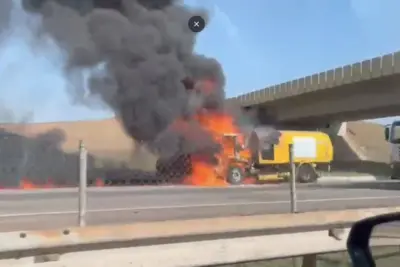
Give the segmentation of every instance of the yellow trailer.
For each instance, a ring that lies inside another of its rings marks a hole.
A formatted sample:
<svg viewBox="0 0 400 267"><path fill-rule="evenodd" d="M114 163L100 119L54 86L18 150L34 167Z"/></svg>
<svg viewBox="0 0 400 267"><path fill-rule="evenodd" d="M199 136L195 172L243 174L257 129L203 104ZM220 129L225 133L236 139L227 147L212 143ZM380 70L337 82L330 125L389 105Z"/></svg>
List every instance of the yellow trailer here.
<svg viewBox="0 0 400 267"><path fill-rule="evenodd" d="M318 170L328 169L333 159L334 149L329 135L318 131L294 131L280 130L281 135L278 143L273 145L266 143L266 145L260 144L266 134L265 133L268 129L259 128L254 130L249 138L253 144L253 163L250 172L256 173L258 179L262 181L288 179L290 169L289 148L289 144L293 144L294 161L296 165L296 177L298 181L303 183L314 182L319 176ZM260 149L255 150L256 146Z"/></svg>

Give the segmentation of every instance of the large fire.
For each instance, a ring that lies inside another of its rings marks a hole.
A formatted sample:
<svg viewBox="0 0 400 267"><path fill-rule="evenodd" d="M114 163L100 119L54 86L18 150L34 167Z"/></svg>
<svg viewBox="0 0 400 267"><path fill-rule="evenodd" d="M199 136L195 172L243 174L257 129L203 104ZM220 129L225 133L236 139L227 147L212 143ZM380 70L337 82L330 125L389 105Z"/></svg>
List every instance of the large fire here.
<svg viewBox="0 0 400 267"><path fill-rule="evenodd" d="M222 111L211 111L203 109L199 111L195 118L196 120L206 132L210 134L214 142L221 145L221 150L214 155L218 162L217 165L207 162L201 155L192 155L191 159L192 169L191 175L185 178L184 183L186 184L202 186L223 186L227 185L226 178L226 171L232 157L233 157L235 148L233 147L233 143L226 140L225 135L234 135L238 138L238 142L243 145L244 143L244 139L239 128L235 122L234 117L226 112ZM204 95L212 94L215 84L210 80L205 80L197 84L197 89L201 91Z"/></svg>
<svg viewBox="0 0 400 267"><path fill-rule="evenodd" d="M229 135L235 136L237 142L242 145L244 144L244 137L235 121L234 117L228 113L221 110L213 110L201 109L194 117L203 130L207 132L215 143L220 145L220 149L213 156L217 163L210 161L208 157L200 154L194 154L190 157L192 168L191 174L184 178L183 183L188 185L205 186L227 186L226 176L226 172L236 149L226 136ZM33 183L27 178L22 178L18 186L11 188L0 188L1 189L20 189L27 190L43 188L54 188L69 187L54 183L51 178L47 179L44 183L38 184ZM197 133L193 131L190 125L182 119L178 119L170 126L184 134L186 138L193 142L199 142ZM213 93L214 82L207 80L201 82L196 85L196 90L200 90L206 96ZM107 185L102 178L97 178L91 184L91 186L101 187ZM241 152L241 154L249 157L247 149ZM244 183L253 183L247 179Z"/></svg>
<svg viewBox="0 0 400 267"><path fill-rule="evenodd" d="M228 160L233 154L233 148L229 142L224 142L224 134L238 134L240 130L236 126L233 119L230 115L222 113L205 112L199 114L196 116L198 121L205 131L207 131L212 137L215 142L221 145L221 149L215 156L219 163L218 167L202 159L202 157L194 155L191 159L192 167L193 170L191 175L184 180L186 184L205 186L219 186L227 185L225 178L220 176L217 168L226 166Z"/></svg>

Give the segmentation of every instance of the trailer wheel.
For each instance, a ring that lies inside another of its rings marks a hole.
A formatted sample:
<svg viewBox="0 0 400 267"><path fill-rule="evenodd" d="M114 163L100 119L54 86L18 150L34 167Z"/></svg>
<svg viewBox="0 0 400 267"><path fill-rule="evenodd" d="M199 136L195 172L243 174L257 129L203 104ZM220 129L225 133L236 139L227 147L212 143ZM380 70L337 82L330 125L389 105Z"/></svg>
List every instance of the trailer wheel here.
<svg viewBox="0 0 400 267"><path fill-rule="evenodd" d="M238 185L242 184L242 183L245 178L244 172L243 172L242 168L236 166L232 166L228 168L227 177L227 181L232 185Z"/></svg>
<svg viewBox="0 0 400 267"><path fill-rule="evenodd" d="M297 167L296 176L296 180L300 182L301 183L310 183L314 182L318 179L318 175L315 169L312 165L308 163L304 163Z"/></svg>

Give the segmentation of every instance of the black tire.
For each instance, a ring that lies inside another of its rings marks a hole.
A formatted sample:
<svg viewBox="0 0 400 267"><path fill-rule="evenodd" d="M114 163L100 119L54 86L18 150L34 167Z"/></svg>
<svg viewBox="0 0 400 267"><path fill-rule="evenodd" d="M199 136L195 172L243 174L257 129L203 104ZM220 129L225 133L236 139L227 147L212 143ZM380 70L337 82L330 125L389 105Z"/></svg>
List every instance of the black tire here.
<svg viewBox="0 0 400 267"><path fill-rule="evenodd" d="M190 155L185 154L176 155L168 158L159 158L156 163L156 174L158 178L164 180L165 182L178 183L182 182L185 177L189 175L192 171L191 160Z"/></svg>
<svg viewBox="0 0 400 267"><path fill-rule="evenodd" d="M296 172L296 180L301 183L311 183L315 182L318 178L318 174L315 169L311 164L305 163L297 167Z"/></svg>
<svg viewBox="0 0 400 267"><path fill-rule="evenodd" d="M227 174L227 178L226 178L229 184L234 185L238 185L242 184L244 179L245 179L245 175L243 171L240 167L232 166L228 168Z"/></svg>

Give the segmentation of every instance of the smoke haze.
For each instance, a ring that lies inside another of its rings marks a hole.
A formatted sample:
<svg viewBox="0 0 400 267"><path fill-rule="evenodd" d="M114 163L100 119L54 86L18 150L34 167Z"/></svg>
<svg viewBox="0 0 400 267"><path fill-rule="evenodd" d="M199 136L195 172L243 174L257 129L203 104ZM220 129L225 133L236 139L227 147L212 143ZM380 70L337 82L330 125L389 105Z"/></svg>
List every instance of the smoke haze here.
<svg viewBox="0 0 400 267"><path fill-rule="evenodd" d="M125 129L133 139L155 146L159 150L171 150L162 148L163 144L173 144L179 142L177 135L170 132L167 127L177 118L182 117L189 118L188 114L195 112L200 106L210 109L221 109L225 97L224 88L225 81L221 67L217 61L193 53L196 35L189 30L187 22L192 15L202 15L207 21L207 14L202 10L190 10L177 1L167 0L117 1L83 0L77 1L25 0L23 3L26 10L42 16L42 26L36 35L41 36L51 35L67 56L65 70L72 85L68 87L70 95L78 103L88 105L87 99L99 98L110 107L121 121ZM215 88L211 95L200 97L201 101L192 101L192 97L182 84L182 79L189 77L195 81L204 80L212 80ZM190 129L200 135L201 130L194 121L189 121ZM90 70L86 89L82 82L85 78L82 70ZM205 136L199 140L208 140ZM190 150L195 149L190 144Z"/></svg>
<svg viewBox="0 0 400 267"><path fill-rule="evenodd" d="M0 122L35 122L82 119L95 119L113 116L109 111L102 106L102 110L93 111L83 106L76 105L71 107L71 98L68 93L68 88L72 86L69 75L65 70L67 55L49 34L42 34L42 19L39 15L25 12L19 0L1 0L0 5L0 104L1 108ZM86 68L80 75L91 70ZM85 79L81 79L82 86ZM94 97L91 102L97 101ZM79 82L71 81L77 84Z"/></svg>

